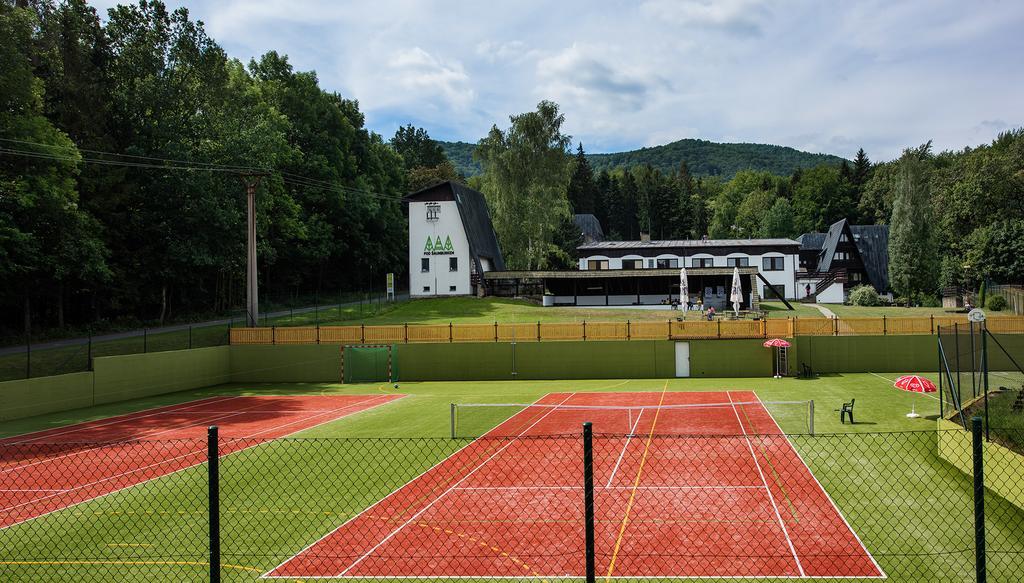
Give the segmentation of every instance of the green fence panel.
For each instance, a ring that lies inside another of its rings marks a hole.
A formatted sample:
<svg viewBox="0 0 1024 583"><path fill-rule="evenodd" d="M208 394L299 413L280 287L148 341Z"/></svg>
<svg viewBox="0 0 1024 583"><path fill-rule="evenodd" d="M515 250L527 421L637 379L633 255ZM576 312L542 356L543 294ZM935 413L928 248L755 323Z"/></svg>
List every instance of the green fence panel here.
<svg viewBox="0 0 1024 583"><path fill-rule="evenodd" d="M517 379L606 379L629 378L657 378L674 376L674 344L666 341L617 341L526 343L516 345L516 359Z"/></svg>
<svg viewBox="0 0 1024 583"><path fill-rule="evenodd" d="M341 382L341 367L342 347L338 345L237 345L230 347L230 377L232 382L302 382L335 383Z"/></svg>
<svg viewBox="0 0 1024 583"><path fill-rule="evenodd" d="M10 420L50 413L87 407L93 405L93 372L82 372L68 374L4 382L0 382L0 420Z"/></svg>
<svg viewBox="0 0 1024 583"><path fill-rule="evenodd" d="M98 358L94 359L95 404L103 404L226 383L230 380L229 352L231 347L224 346L190 350L172 351Z"/></svg>
<svg viewBox="0 0 1024 583"><path fill-rule="evenodd" d="M799 363L810 365L815 373L892 372L933 372L937 366L937 341L935 336L907 336L870 336L796 337L795 342L796 349L791 358L795 356Z"/></svg>
<svg viewBox="0 0 1024 583"><path fill-rule="evenodd" d="M773 373L774 350L763 346L763 340L699 340L690 342L690 377L771 377Z"/></svg>
<svg viewBox="0 0 1024 583"><path fill-rule="evenodd" d="M513 349L510 343L459 343L457 344L403 344L396 346L397 361L401 372L398 378L402 380L417 381L494 380L513 380Z"/></svg>

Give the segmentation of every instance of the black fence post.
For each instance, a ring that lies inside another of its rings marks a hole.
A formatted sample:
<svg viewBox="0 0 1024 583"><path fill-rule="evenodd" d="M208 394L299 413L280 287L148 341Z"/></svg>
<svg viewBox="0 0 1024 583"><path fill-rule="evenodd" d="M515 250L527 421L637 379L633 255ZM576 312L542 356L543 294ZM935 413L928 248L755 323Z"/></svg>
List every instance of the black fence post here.
<svg viewBox="0 0 1024 583"><path fill-rule="evenodd" d="M976 582L985 583L987 574L986 564L985 535L984 495L983 456L982 421L980 417L976 416L971 419L972 431L972 446L974 489L975 554L976 568Z"/></svg>
<svg viewBox="0 0 1024 583"><path fill-rule="evenodd" d="M219 516L219 466L218 443L218 426L209 426L208 431L208 457L209 525L209 577L211 583L220 583L220 539Z"/></svg>
<svg viewBox="0 0 1024 583"><path fill-rule="evenodd" d="M91 328L88 334L87 359L87 371L93 371L92 360L92 339Z"/></svg>
<svg viewBox="0 0 1024 583"><path fill-rule="evenodd" d="M31 378L31 337L30 333L26 333L26 379Z"/></svg>
<svg viewBox="0 0 1024 583"><path fill-rule="evenodd" d="M592 426L591 422L583 422L584 476L585 546L585 571L586 583L595 583L596 579L595 556L594 501Z"/></svg>
<svg viewBox="0 0 1024 583"><path fill-rule="evenodd" d="M188 328L188 349L192 349L193 345L192 334L192 325L190 324Z"/></svg>
<svg viewBox="0 0 1024 583"><path fill-rule="evenodd" d="M143 341L144 339L144 353L148 353L148 329L144 327Z"/></svg>

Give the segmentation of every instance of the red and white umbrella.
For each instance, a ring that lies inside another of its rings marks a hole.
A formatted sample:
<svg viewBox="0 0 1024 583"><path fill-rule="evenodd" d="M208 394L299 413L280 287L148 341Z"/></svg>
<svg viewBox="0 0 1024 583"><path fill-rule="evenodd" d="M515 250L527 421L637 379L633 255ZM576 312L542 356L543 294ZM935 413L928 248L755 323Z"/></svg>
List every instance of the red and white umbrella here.
<svg viewBox="0 0 1024 583"><path fill-rule="evenodd" d="M789 342L781 338L769 339L763 343L763 347L775 348L779 349L791 346ZM776 362L774 378L781 378L781 350L776 350Z"/></svg>
<svg viewBox="0 0 1024 583"><path fill-rule="evenodd" d="M919 393L933 393L937 391L936 385L928 379L915 375L905 375L900 377L894 382L894 386L899 389L910 392ZM911 413L907 414L907 418L916 418L920 416L916 411L913 403Z"/></svg>

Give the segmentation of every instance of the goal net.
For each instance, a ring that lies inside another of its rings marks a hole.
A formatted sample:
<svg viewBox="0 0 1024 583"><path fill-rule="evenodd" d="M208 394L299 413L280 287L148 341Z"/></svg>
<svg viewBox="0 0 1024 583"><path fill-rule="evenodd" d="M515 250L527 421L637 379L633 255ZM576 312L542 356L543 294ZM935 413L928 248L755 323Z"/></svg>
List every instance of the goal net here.
<svg viewBox="0 0 1024 583"><path fill-rule="evenodd" d="M393 355L393 349L391 345L361 344L357 345L345 345L342 350L341 361L341 377L344 383L393 382L397 379L397 372Z"/></svg>
<svg viewBox="0 0 1024 583"><path fill-rule="evenodd" d="M725 435L774 433L801 434L814 434L814 400L795 401L764 401L638 406L565 405L509 403L450 403L450 434L452 438L473 438L488 434L492 436L517 436L529 429L529 435L563 435L581 433L583 422L591 422L595 433L631 435Z"/></svg>

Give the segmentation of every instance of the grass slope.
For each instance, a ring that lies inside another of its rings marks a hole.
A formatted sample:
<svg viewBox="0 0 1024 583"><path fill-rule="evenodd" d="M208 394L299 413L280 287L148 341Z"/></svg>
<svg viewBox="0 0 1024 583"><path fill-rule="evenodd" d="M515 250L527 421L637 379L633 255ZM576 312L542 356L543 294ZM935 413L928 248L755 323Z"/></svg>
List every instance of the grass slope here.
<svg viewBox="0 0 1024 583"><path fill-rule="evenodd" d="M865 374L828 376L816 379L705 379L431 383L401 383L406 399L302 432L301 438L280 440L231 455L221 461L222 524L224 581L251 581L468 442L448 439L448 402L530 402L547 393L567 391L656 391L666 387L674 391L751 389L765 400L816 399L818 433L841 432L833 435L795 436L791 440L892 581L964 581L973 576L971 481L936 456L934 426L928 419L909 420L903 416L913 402L924 415L935 415L937 400L894 390L887 378ZM5 581L130 581L202 579L206 569L206 488L203 467L197 467L0 531L0 577ZM392 388L375 385L230 385L8 423L0 430L7 435L217 394L369 394ZM991 581L1008 580L1024 566L1024 512L993 496L987 502ZM786 431L802 431L802 416L797 408L770 407ZM841 425L833 410L851 397L857 397L857 425ZM501 419L478 419L480 431Z"/></svg>

